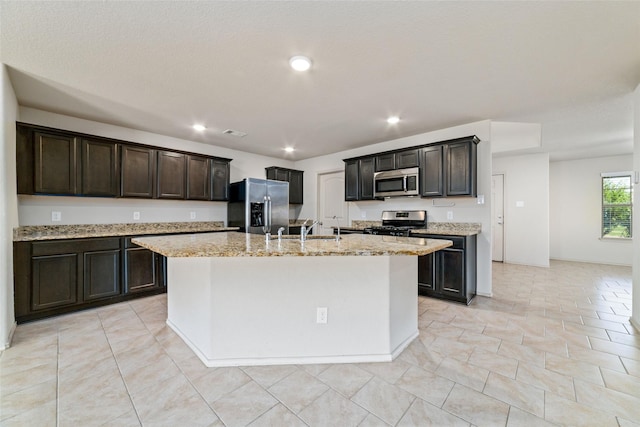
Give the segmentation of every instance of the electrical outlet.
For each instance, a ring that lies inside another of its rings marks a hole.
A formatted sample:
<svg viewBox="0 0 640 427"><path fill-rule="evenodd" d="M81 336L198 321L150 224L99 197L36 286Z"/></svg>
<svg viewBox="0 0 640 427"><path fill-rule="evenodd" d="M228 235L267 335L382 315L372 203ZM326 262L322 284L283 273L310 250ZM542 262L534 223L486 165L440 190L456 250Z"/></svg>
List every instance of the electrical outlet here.
<svg viewBox="0 0 640 427"><path fill-rule="evenodd" d="M196 220L196 213L195 211L191 211L190 214L190 219L194 220L195 218Z"/></svg>
<svg viewBox="0 0 640 427"><path fill-rule="evenodd" d="M485 203L485 200L484 195L478 195L477 198L477 204L481 205Z"/></svg>
<svg viewBox="0 0 640 427"><path fill-rule="evenodd" d="M317 323L320 324L326 324L328 319L328 314L327 307L318 307L317 310Z"/></svg>
<svg viewBox="0 0 640 427"><path fill-rule="evenodd" d="M133 219L136 220L140 220L140 212L136 211L134 212L133 213Z"/></svg>
<svg viewBox="0 0 640 427"><path fill-rule="evenodd" d="M61 212L59 211L52 211L51 214L51 221L53 222L57 222L61 221Z"/></svg>
<svg viewBox="0 0 640 427"><path fill-rule="evenodd" d="M451 211L447 211L447 220L453 220L453 212Z"/></svg>

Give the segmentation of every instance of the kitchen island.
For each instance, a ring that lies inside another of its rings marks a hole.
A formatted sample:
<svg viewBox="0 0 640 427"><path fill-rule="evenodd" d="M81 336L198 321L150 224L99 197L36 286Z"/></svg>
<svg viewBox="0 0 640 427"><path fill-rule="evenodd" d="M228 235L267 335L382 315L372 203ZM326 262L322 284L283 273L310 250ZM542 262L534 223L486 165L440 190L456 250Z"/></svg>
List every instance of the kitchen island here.
<svg viewBox="0 0 640 427"><path fill-rule="evenodd" d="M168 324L193 350L207 366L267 365L280 364L369 362L390 361L418 336L417 319L417 257L451 246L451 241L444 240L362 235L345 235L339 240L314 238L302 243L296 237L268 240L262 234L219 233L136 238L132 242L168 257Z"/></svg>

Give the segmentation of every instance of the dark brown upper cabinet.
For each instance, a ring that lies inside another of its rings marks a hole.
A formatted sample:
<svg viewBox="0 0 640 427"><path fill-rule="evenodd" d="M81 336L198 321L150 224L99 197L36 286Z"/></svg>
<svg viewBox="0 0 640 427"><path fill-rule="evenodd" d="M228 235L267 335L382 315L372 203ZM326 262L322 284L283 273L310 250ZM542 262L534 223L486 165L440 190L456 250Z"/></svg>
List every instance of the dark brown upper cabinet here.
<svg viewBox="0 0 640 427"><path fill-rule="evenodd" d="M102 197L163 198L176 199L228 201L229 195L230 159L214 157L185 152L162 150L149 146L90 135L16 122L16 169L18 194L47 194Z"/></svg>
<svg viewBox="0 0 640 427"><path fill-rule="evenodd" d="M422 197L477 196L477 144L481 141L475 136L469 136L450 140L421 145L389 152L384 152L356 158L344 159L345 165L345 201L373 200L374 170L378 171L419 167L420 173L420 193Z"/></svg>
<svg viewBox="0 0 640 427"><path fill-rule="evenodd" d="M34 151L35 157L35 171L34 192L42 194L74 195L78 193L79 168L78 167L78 141L76 137L70 136L36 132L35 137Z"/></svg>
<svg viewBox="0 0 640 427"><path fill-rule="evenodd" d="M186 199L186 155L179 153L167 151L157 151L157 188L156 197L168 199Z"/></svg>
<svg viewBox="0 0 640 427"><path fill-rule="evenodd" d="M211 184L210 173L211 175L210 161L208 158L200 156L188 155L187 158L187 199L192 200L210 200L210 192Z"/></svg>
<svg viewBox="0 0 640 427"><path fill-rule="evenodd" d="M398 152L378 154L375 158L375 170L376 172L414 167L418 167L420 163L420 154L419 150L412 149Z"/></svg>
<svg viewBox="0 0 640 427"><path fill-rule="evenodd" d="M289 182L289 204L303 204L303 177L304 173L303 171L279 167L274 166L266 168L266 178L274 180Z"/></svg>
<svg viewBox="0 0 640 427"><path fill-rule="evenodd" d="M376 157L371 156L363 158L345 160L345 201L374 200L374 180Z"/></svg>
<svg viewBox="0 0 640 427"><path fill-rule="evenodd" d="M229 201L230 170L230 164L229 160L212 158L210 161L211 165L211 201Z"/></svg>
<svg viewBox="0 0 640 427"><path fill-rule="evenodd" d="M352 160L345 160L345 201L355 201L359 200L359 190L360 186L359 183L360 179L359 168L359 161L357 158Z"/></svg>
<svg viewBox="0 0 640 427"><path fill-rule="evenodd" d="M477 190L477 174L476 170L477 166L477 144L473 141L454 142L446 145L446 172L445 187L447 196L476 196Z"/></svg>
<svg viewBox="0 0 640 427"><path fill-rule="evenodd" d="M436 145L438 146L427 147L422 149L421 187L421 195L424 197L440 197L444 195L444 178L443 174L444 150L444 145Z"/></svg>
<svg viewBox="0 0 640 427"><path fill-rule="evenodd" d="M399 152L395 154L396 169L401 169L413 167L418 167L420 164L420 150L408 150Z"/></svg>
<svg viewBox="0 0 640 427"><path fill-rule="evenodd" d="M117 197L119 194L120 181L119 166L120 162L118 156L119 144L115 144L108 142L89 140L91 139L81 139L81 166L82 172L81 189L81 193L86 196L96 196Z"/></svg>
<svg viewBox="0 0 640 427"><path fill-rule="evenodd" d="M153 198L154 194L155 156L155 150L136 146L122 145L121 152L121 197Z"/></svg>
<svg viewBox="0 0 640 427"><path fill-rule="evenodd" d="M382 154L375 157L375 172L383 171L392 170L396 168L395 161L395 153L388 153L386 154Z"/></svg>

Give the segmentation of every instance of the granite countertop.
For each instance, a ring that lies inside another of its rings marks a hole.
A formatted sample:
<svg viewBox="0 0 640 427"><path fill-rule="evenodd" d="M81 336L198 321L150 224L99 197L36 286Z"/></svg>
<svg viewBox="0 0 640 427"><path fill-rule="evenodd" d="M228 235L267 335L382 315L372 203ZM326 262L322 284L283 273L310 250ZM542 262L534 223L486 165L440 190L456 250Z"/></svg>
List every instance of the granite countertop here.
<svg viewBox="0 0 640 427"><path fill-rule="evenodd" d="M264 235L240 233L207 233L199 234L168 236L142 237L132 239L134 243L168 257L255 257L278 256L378 256L401 255L414 256L428 254L452 245L452 242L447 240L365 235L357 234L341 236L339 243L334 239L323 240L311 238L302 244L297 235L295 239L284 239L279 243L276 236L267 243Z"/></svg>
<svg viewBox="0 0 640 427"><path fill-rule="evenodd" d="M439 222L428 223L427 228L412 229L411 235L430 234L461 236L468 236L480 234L482 230L482 224L478 223L462 223ZM361 231L368 227L378 226L382 225L380 221L357 221L353 220L351 226L345 227L341 227L341 230Z"/></svg>
<svg viewBox="0 0 640 427"><path fill-rule="evenodd" d="M238 227L225 227L223 221L213 221L209 222L178 222L111 224L51 225L25 226L13 229L13 241L32 241L66 239L124 236L159 234L237 231Z"/></svg>
<svg viewBox="0 0 640 427"><path fill-rule="evenodd" d="M480 234L482 230L482 224L478 223L458 223L438 222L428 223L428 224L426 229L415 229L411 230L411 235L432 234L458 236L470 236Z"/></svg>

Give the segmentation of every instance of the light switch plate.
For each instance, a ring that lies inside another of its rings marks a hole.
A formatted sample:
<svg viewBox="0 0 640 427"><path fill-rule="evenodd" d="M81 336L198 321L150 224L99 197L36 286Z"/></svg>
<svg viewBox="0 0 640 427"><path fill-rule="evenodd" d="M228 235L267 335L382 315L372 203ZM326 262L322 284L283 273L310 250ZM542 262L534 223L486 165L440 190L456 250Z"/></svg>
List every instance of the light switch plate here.
<svg viewBox="0 0 640 427"><path fill-rule="evenodd" d="M51 214L51 221L53 222L57 222L61 221L61 212L59 211L52 211Z"/></svg>
<svg viewBox="0 0 640 427"><path fill-rule="evenodd" d="M516 201L516 207L520 208L524 207L524 201Z"/></svg>
<svg viewBox="0 0 640 427"><path fill-rule="evenodd" d="M196 213L195 211L191 211L190 214L190 219L194 220L195 218L196 220Z"/></svg>
<svg viewBox="0 0 640 427"><path fill-rule="evenodd" d="M485 201L484 195L478 195L477 198L477 204L482 205L486 202Z"/></svg>
<svg viewBox="0 0 640 427"><path fill-rule="evenodd" d="M453 212L451 211L447 211L447 220L453 220Z"/></svg>

